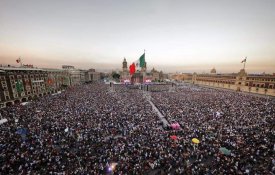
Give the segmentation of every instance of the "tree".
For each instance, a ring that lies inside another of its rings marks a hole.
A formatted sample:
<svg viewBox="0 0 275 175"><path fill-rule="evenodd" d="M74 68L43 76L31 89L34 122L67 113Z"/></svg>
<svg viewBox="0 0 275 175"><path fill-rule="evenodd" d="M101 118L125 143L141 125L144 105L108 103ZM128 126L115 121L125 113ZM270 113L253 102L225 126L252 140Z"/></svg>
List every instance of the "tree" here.
<svg viewBox="0 0 275 175"><path fill-rule="evenodd" d="M120 78L120 74L119 74L115 72L113 72L112 75L113 79L119 79Z"/></svg>

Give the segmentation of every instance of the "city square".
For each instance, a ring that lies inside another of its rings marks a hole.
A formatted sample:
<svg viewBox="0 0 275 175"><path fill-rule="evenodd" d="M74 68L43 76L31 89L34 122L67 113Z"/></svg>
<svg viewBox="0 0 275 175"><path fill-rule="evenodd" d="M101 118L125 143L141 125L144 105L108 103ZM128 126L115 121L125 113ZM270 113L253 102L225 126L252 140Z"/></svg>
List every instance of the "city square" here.
<svg viewBox="0 0 275 175"><path fill-rule="evenodd" d="M275 175L275 32L275 0L198 0L194 1L184 0L141 0L137 1L123 0L81 0L77 1L69 0L48 1L30 0L0 0L0 175Z"/></svg>
<svg viewBox="0 0 275 175"><path fill-rule="evenodd" d="M174 91L169 92L170 85L149 85L152 92L135 88L128 88L132 85L112 85L100 83L93 83L70 88L60 94L44 96L25 105L18 104L1 110L1 115L6 117L8 122L1 125L1 172L5 174L170 174L267 174L274 171L274 112L275 99L220 89L214 89L190 85L178 85ZM151 105L151 101L165 118L168 124L166 125ZM173 129L170 125L177 122L181 127ZM193 143L192 138L197 138L200 143ZM230 152L221 152L221 148L226 148ZM109 169L114 162L114 167Z"/></svg>

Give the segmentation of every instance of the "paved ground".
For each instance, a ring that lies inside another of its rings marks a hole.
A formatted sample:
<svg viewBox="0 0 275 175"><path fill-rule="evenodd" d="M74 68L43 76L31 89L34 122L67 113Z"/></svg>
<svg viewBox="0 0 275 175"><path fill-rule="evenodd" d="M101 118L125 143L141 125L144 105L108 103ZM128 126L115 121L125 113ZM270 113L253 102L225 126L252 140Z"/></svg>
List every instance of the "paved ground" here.
<svg viewBox="0 0 275 175"><path fill-rule="evenodd" d="M161 113L158 109L153 103L150 99L149 102L152 106L154 111L155 110L156 111L158 115L160 120L162 121L164 126L165 126L169 125L168 121L166 119Z"/></svg>

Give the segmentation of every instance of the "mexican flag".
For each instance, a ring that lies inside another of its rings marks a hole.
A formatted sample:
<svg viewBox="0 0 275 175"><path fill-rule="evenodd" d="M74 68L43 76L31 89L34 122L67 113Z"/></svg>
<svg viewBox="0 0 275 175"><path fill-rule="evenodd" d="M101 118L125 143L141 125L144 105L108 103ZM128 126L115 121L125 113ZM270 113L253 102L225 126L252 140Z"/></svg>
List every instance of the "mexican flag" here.
<svg viewBox="0 0 275 175"><path fill-rule="evenodd" d="M141 55L139 59L134 62L130 65L129 70L131 75L135 73L136 70L141 70L141 68L145 67L145 53L142 55Z"/></svg>
<svg viewBox="0 0 275 175"><path fill-rule="evenodd" d="M135 64L136 69L138 70L144 67L145 67L145 53L141 56L140 57L140 58L134 62Z"/></svg>

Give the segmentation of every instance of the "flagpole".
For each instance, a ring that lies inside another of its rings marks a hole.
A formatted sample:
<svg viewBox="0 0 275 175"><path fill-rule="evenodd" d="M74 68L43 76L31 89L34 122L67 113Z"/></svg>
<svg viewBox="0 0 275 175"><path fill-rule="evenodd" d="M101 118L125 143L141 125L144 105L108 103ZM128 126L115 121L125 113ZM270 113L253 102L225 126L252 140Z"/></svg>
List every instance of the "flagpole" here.
<svg viewBox="0 0 275 175"><path fill-rule="evenodd" d="M21 68L22 66L22 62L21 55L18 60L19 60L20 64Z"/></svg>
<svg viewBox="0 0 275 175"><path fill-rule="evenodd" d="M245 70L245 66L247 57L245 57L244 65L243 69Z"/></svg>

